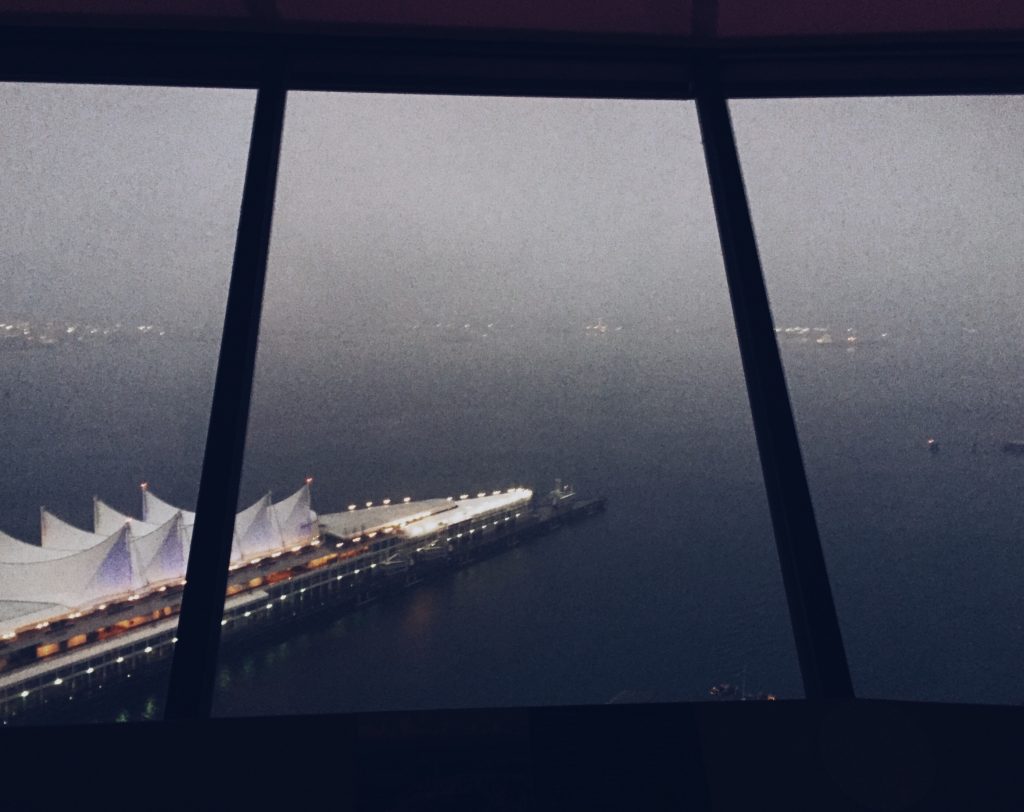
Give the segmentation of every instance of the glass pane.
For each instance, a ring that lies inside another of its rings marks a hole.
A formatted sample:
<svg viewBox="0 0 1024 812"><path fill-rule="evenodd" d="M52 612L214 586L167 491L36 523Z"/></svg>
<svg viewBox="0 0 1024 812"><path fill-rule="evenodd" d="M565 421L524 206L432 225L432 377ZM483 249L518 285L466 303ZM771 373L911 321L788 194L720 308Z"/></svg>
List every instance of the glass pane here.
<svg viewBox="0 0 1024 812"><path fill-rule="evenodd" d="M678 103L294 94L289 98L269 273L231 581L216 705L223 715L704 699L721 682L726 696L800 692L692 105ZM283 629L257 643L253 631Z"/></svg>
<svg viewBox="0 0 1024 812"><path fill-rule="evenodd" d="M1018 97L738 101L732 107L757 234L816 509L856 688L861 695L919 700L1020 703L1023 546L1019 542L1024 510L1020 495L1024 423L1022 342L1024 171L1019 137L1024 125L1024 101Z"/></svg>
<svg viewBox="0 0 1024 812"><path fill-rule="evenodd" d="M191 528L190 514L153 515L141 503L140 482L177 504L193 506L197 493L254 103L254 93L186 89L0 84L0 174L4 179L0 220L0 390L4 430L0 435L0 491L5 509L0 522L0 710L4 723L154 717L160 712Z"/></svg>

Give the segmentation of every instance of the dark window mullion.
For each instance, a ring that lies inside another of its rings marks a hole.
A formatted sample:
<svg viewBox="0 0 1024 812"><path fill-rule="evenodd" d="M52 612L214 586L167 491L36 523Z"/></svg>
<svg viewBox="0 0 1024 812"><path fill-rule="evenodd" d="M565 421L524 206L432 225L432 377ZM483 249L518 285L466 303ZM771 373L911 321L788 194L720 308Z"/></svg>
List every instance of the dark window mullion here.
<svg viewBox="0 0 1024 812"><path fill-rule="evenodd" d="M178 641L173 655L165 714L165 719L202 719L210 715L217 657L251 394L268 254L275 188L285 110L286 88L280 76L262 83L258 90L209 426L197 504L197 512L178 627Z"/></svg>
<svg viewBox="0 0 1024 812"><path fill-rule="evenodd" d="M780 357L727 104L712 67L705 65L698 74L695 98L735 324L782 573L806 695L810 699L853 698L852 684L826 569Z"/></svg>

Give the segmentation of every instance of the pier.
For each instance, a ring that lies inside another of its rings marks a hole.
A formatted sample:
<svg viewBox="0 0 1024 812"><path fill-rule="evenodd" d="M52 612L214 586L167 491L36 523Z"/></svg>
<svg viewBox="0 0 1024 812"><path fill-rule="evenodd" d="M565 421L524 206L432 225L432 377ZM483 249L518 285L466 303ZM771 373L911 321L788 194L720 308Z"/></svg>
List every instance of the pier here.
<svg viewBox="0 0 1024 812"><path fill-rule="evenodd" d="M382 506L319 516L306 543L231 565L222 623L222 644L233 646L263 634L279 634L319 617L328 619L431 580L605 511L605 498L581 499L558 487L545 499L536 498L531 491L481 494L476 497ZM183 584L179 582L74 613L58 620L39 623L0 643L0 716L5 724L59 715L66 703L87 701L124 686L128 680L150 679L167 668L176 642L177 616Z"/></svg>

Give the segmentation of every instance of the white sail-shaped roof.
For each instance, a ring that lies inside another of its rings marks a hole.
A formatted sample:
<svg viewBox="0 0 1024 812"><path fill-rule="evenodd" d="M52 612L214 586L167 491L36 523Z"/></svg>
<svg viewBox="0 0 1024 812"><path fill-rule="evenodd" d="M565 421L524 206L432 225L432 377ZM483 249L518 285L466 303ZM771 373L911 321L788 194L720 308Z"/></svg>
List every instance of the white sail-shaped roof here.
<svg viewBox="0 0 1024 812"><path fill-rule="evenodd" d="M150 491L148 487L144 487L142 493L142 517L143 521L155 526L161 525L169 520L177 513L181 513L183 522L187 527L195 524L195 513L190 511L182 510L158 498Z"/></svg>
<svg viewBox="0 0 1024 812"><path fill-rule="evenodd" d="M123 513L108 505L97 497L94 497L94 532L106 537L116 532L127 523L130 527L134 536L139 537L147 534L157 529L158 525L153 524L142 521Z"/></svg>
<svg viewBox="0 0 1024 812"><path fill-rule="evenodd" d="M146 583L152 585L183 578L185 574L186 564L186 540L181 514L177 512L172 518L159 527L144 535L134 538L134 543L138 551L139 564Z"/></svg>
<svg viewBox="0 0 1024 812"><path fill-rule="evenodd" d="M41 513L41 547L70 551L81 551L90 549L105 540L107 536L90 532L74 526L42 508Z"/></svg>
<svg viewBox="0 0 1024 812"><path fill-rule="evenodd" d="M308 482L296 492L284 500L273 504L273 510L277 524L281 534L283 546L290 547L308 544L314 536L316 524L316 515L311 509L311 496Z"/></svg>
<svg viewBox="0 0 1024 812"><path fill-rule="evenodd" d="M282 535L277 523L269 492L254 504L237 515L234 534L237 541L239 550L244 560L283 549Z"/></svg>
<svg viewBox="0 0 1024 812"><path fill-rule="evenodd" d="M129 531L126 527L89 549L57 560L18 564L0 563L0 601L27 601L59 604L72 608L85 608L107 599L132 593L144 585Z"/></svg>
<svg viewBox="0 0 1024 812"><path fill-rule="evenodd" d="M181 510L155 496L147 487L143 491L143 520L148 524L155 526L162 525L178 514L181 514L184 537L185 560L187 561L195 521L196 513L191 511ZM237 532L238 524L236 520L236 535L233 539L232 545L231 562L237 562L242 559Z"/></svg>
<svg viewBox="0 0 1024 812"><path fill-rule="evenodd" d="M120 595L136 592L146 586L139 564L137 551L132 539L130 529L126 527L110 538L116 539L84 591L82 598L87 604Z"/></svg>
<svg viewBox="0 0 1024 812"><path fill-rule="evenodd" d="M44 548L39 546L21 541L0 531L0 562L13 563L30 563L44 561L50 561L68 556L74 553L69 551Z"/></svg>

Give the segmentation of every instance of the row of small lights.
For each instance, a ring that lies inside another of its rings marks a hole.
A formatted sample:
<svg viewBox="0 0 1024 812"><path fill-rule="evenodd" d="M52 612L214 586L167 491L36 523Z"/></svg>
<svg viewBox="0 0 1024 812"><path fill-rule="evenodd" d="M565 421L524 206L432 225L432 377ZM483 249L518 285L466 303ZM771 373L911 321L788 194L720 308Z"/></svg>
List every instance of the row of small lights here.
<svg viewBox="0 0 1024 812"><path fill-rule="evenodd" d="M278 596L279 601L283 601L297 593L293 592ZM237 615L233 618L225 618L221 620L221 627L225 626L232 620L237 619ZM253 610L246 610L242 615L243 619L251 617ZM273 609L274 605L271 601L263 607L267 610ZM372 563L367 567L362 569L376 569L378 563ZM303 594L307 591L308 587L301 587L297 594ZM335 577L338 582L345 577L343 574ZM361 569L357 567L352 574L359 574Z"/></svg>
<svg viewBox="0 0 1024 812"><path fill-rule="evenodd" d="M382 506L389 506L392 501L390 498L384 498L381 503ZM349 511L354 511L358 509L358 504L351 504L347 506ZM407 496L403 498L402 502L407 504L412 501L411 497ZM374 503L370 501L365 503L365 508L369 508L373 507Z"/></svg>
<svg viewBox="0 0 1024 812"><path fill-rule="evenodd" d="M315 547L320 545L320 539L313 539L309 545L299 545L288 550L293 553L299 553L307 546ZM231 569L255 565L263 561L265 557L258 557ZM11 640L17 638L17 632L6 632L0 638L4 640ZM49 621L43 621L35 625L35 630L42 630L50 626ZM69 620L83 617L85 612L77 611L67 616ZM127 601L137 601L145 595L136 593L128 596ZM281 550L271 554L268 558L275 559L281 556L285 551ZM107 603L97 605L96 610L101 611L107 609ZM354 543L362 542L362 537L358 536L350 540ZM155 592L163 592L167 590L167 585L163 585ZM184 586L186 582L185 578L180 580L176 585ZM366 534L371 539L377 535L376 531ZM411 497L404 497L403 502L407 503L411 501ZM467 500L468 495L463 494L458 498ZM479 492L478 497L485 497L487 493ZM491 495L500 495L501 491L493 491ZM343 546L344 542L340 542L336 545L337 549ZM391 500L385 499L383 504L388 505ZM348 510L354 510L356 506L350 505ZM385 528L383 532L388 532L393 528ZM453 497L447 497L447 501L453 501ZM307 485L311 482L312 478L308 478ZM457 535L458 539L462 537L462 533ZM367 507L371 507L372 503L367 503ZM399 526L404 526L405 522L401 522ZM510 494L513 489L507 490ZM496 521L493 526L498 526ZM473 533L474 529L468 532ZM142 483L144 488L146 483Z"/></svg>
<svg viewBox="0 0 1024 812"><path fill-rule="evenodd" d="M514 517L505 517L500 521L508 521L512 518L517 518L521 516L521 513L516 513ZM466 531L469 536L475 533L475 528ZM457 533L454 538L458 539L463 537L464 533ZM451 542L454 537L448 537L444 540L447 542ZM418 547L417 552L423 551L424 547ZM495 521L491 526L498 526L499 522ZM482 530L489 525L485 524L480 529Z"/></svg>
<svg viewBox="0 0 1024 812"><path fill-rule="evenodd" d="M58 676L54 679L52 685L59 686L64 683L64 679ZM95 672L95 667L89 666L83 673L89 676ZM154 650L153 646L148 645L143 649L143 653L148 654L152 653ZM27 698L31 692L26 689L19 694L22 699ZM119 656L115 659L115 663L122 664L125 660L125 656ZM178 638L174 636L171 640L171 644L177 644ZM126 677L131 677L129 673Z"/></svg>
<svg viewBox="0 0 1024 812"><path fill-rule="evenodd" d="M58 686L62 685L64 681L60 676L53 680L53 685ZM150 654L154 650L152 646L147 646L143 649L143 653ZM83 672L87 675L94 673L95 668L90 666ZM27 698L30 694L29 690L24 690L20 694L21 698ZM246 610L243 614L243 618L248 618L252 615L252 610ZM279 596L280 601L286 600L286 598L296 593L291 593ZM124 663L124 656L118 656L115 661L118 664ZM272 602L266 604L264 608L268 610L273 609L274 605ZM307 587L303 587L298 590L298 594L303 594L307 591ZM226 618L221 621L222 628L228 624L229 619ZM336 576L336 581L343 580L344 574ZM377 563L373 563L367 568L374 569L377 567ZM359 574L362 569L356 568L352 574ZM175 637L171 641L172 644L176 644L179 638ZM49 624L43 623L36 628L42 628ZM491 525L497 527L499 522L495 521ZM508 521L511 517L504 517L502 521ZM457 537L461 538L463 534L459 533ZM518 518L521 514L518 513L514 515ZM472 534L474 530L468 532Z"/></svg>
<svg viewBox="0 0 1024 812"><path fill-rule="evenodd" d="M458 500L465 500L470 498L468 494L461 494ZM397 526L402 529L408 522L404 521L400 521ZM499 489L491 492L491 496L499 495L502 493ZM478 498L483 498L488 495L484 492L479 492L477 495ZM350 540L353 542L358 542L362 540L361 535ZM390 532L394 529L391 527L385 527L382 532ZM345 542L343 541L336 544L336 548L341 548ZM454 501L454 497L448 496L445 501L451 502ZM517 489L513 488L509 488L505 493L512 493ZM369 533L367 537L373 538L377 533ZM348 510L353 510L357 507L354 505L350 505ZM372 503L367 503L367 507L371 507ZM407 496L405 501L409 501ZM385 504L388 504L386 499Z"/></svg>
<svg viewBox="0 0 1024 812"><path fill-rule="evenodd" d="M348 504L347 508L350 512L359 509L358 504ZM389 506L393 500L386 498L381 501L381 506ZM463 494L458 497L462 501L470 498L470 494ZM369 501L365 503L365 508L370 508L374 506L374 502ZM476 498L482 498L488 495L486 492L479 492ZM406 496L402 499L403 503L407 503L411 502L411 497ZM499 490L493 490L490 495L499 495L503 492ZM445 501L454 501L455 497L449 496ZM510 487L506 493L512 493L515 489Z"/></svg>
<svg viewBox="0 0 1024 812"><path fill-rule="evenodd" d="M37 624L35 628L40 630L48 627L49 623L47 620ZM2 635L3 639L13 639L17 634L13 632L9 632ZM69 616L69 618L75 618L83 616L83 612L76 612ZM54 681L53 685L61 685L63 682L63 678L57 677ZM128 600L138 600L142 595L134 594L129 596ZM147 654L151 653L153 650L152 646L146 646L143 652ZM291 552L297 552L304 548L302 546L291 548ZM101 611L107 608L107 604L101 604L96 608ZM90 667L84 672L91 675L94 671L94 667ZM21 697L25 699L30 693L26 690L21 693ZM119 663L123 663L125 657L119 656L115 662ZM252 564L259 563L262 559L258 558L247 563ZM308 546L317 546L321 541L315 540ZM222 619L221 626L226 626L229 621L228 619ZM283 601L290 595L280 595L279 600ZM269 610L273 608L273 603L268 603L265 608ZM246 611L243 616L247 618L251 616L251 611ZM345 575L339 575L335 577L337 581L341 581ZM271 558L278 558L282 551L272 555ZM375 569L378 564L372 563L368 569ZM362 569L356 568L352 574L359 574ZM307 588L303 587L299 591L300 594L305 593ZM369 538L375 537L376 532L367 534ZM497 527L500 522L494 521L491 526ZM176 645L178 638L174 637L171 642ZM509 521L511 517L506 516L501 521ZM491 495L499 495L501 491L494 491ZM360 541L362 537L356 537L352 541ZM469 534L475 533L475 529L469 529ZM521 513L516 513L515 518L521 517ZM166 585L158 590L161 591L166 590ZM409 502L411 497L406 497L404 501ZM487 495L481 492L478 496L482 497ZM455 538L460 538L464 535L460 533ZM460 499L468 498L464 494ZM385 500L385 504L389 504L390 500ZM311 478L307 480L307 484L312 481ZM452 501L452 497L448 497L448 501ZM350 505L350 510L355 508ZM450 536L446 541L451 541ZM419 552L423 548L417 548ZM510 488L508 492L513 492ZM337 546L341 546L340 542Z"/></svg>
<svg viewBox="0 0 1024 812"><path fill-rule="evenodd" d="M54 680L52 684L56 686L63 685L64 679L58 676ZM143 650L143 654L151 654L155 649L151 646L146 646ZM95 668L91 666L84 671L84 674L89 675L94 674ZM121 664L125 661L125 656L119 656L115 659L115 663ZM24 690L20 694L21 698L27 698L30 694L29 690ZM280 601L286 600L286 598L296 593L291 593L279 596ZM226 618L221 620L221 627L228 625L229 619ZM274 607L274 603L268 603L264 606L268 611ZM248 610L242 615L246 618L251 617L252 611ZM298 594L303 594L307 591L307 587L303 587L298 590ZM170 643L175 644L178 642L178 637L173 637ZM369 568L376 568L377 564L373 563ZM336 580L341 580L344 576L339 575ZM359 573L361 569L355 569L355 574Z"/></svg>
<svg viewBox="0 0 1024 812"><path fill-rule="evenodd" d="M49 621L43 621L34 627L39 630L49 627ZM8 632L3 635L3 639L12 639L17 636L15 632ZM153 650L153 646L146 646L142 652L149 655ZM63 678L57 677L52 684L59 686L63 683ZM83 616L83 612L76 612L68 617L75 618ZM95 671L94 667L88 667L84 673L90 675ZM107 609L107 604L101 604L96 608L101 611ZM25 690L20 693L21 698L26 698L30 692ZM124 657L120 656L114 661L119 664L124 662ZM315 540L308 546L316 546L320 544L320 540ZM127 599L136 600L141 597L140 595L132 595ZM291 548L292 553L300 551L304 547ZM255 564L263 559L255 559L248 564ZM223 627L229 622L225 619L220 622ZM175 645L179 640L175 636L171 642ZM288 595L281 595L280 600L284 601ZM244 617L249 617L252 612L246 611ZM305 593L307 588L303 587L298 592ZM271 558L279 557L280 552L271 556ZM274 604L267 604L266 609L272 608ZM165 591L166 586L159 590ZM376 564L370 566L375 569ZM359 569L354 570L358 573Z"/></svg>

